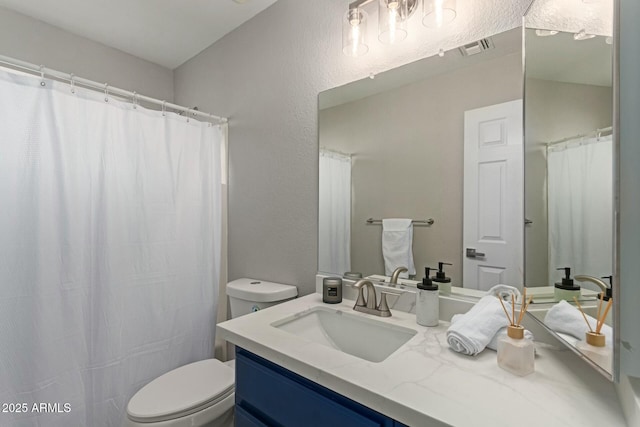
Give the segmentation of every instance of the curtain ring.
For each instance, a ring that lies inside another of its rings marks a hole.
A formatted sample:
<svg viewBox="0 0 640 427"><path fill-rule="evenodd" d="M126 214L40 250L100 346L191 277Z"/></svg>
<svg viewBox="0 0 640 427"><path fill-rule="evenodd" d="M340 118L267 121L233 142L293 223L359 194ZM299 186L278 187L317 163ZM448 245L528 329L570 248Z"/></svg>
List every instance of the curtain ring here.
<svg viewBox="0 0 640 427"><path fill-rule="evenodd" d="M191 110L189 109L188 108L185 115L186 117L186 122L188 123L190 122L189 115L189 114Z"/></svg>
<svg viewBox="0 0 640 427"><path fill-rule="evenodd" d="M42 87L46 86L45 77L44 78L45 74L44 69L45 69L44 65L40 65L39 70L40 70L41 80L40 84Z"/></svg>
<svg viewBox="0 0 640 427"><path fill-rule="evenodd" d="M75 94L75 77L73 73L71 73L70 76L70 90L72 94Z"/></svg>
<svg viewBox="0 0 640 427"><path fill-rule="evenodd" d="M133 108L136 109L137 109L137 93L135 90L133 93Z"/></svg>
<svg viewBox="0 0 640 427"><path fill-rule="evenodd" d="M105 83L104 86L104 92L105 96L104 100L105 102L109 102L109 100L108 95L109 97L108 88L108 83Z"/></svg>
<svg viewBox="0 0 640 427"><path fill-rule="evenodd" d="M163 117L166 116L166 102L164 99L162 102L162 115Z"/></svg>

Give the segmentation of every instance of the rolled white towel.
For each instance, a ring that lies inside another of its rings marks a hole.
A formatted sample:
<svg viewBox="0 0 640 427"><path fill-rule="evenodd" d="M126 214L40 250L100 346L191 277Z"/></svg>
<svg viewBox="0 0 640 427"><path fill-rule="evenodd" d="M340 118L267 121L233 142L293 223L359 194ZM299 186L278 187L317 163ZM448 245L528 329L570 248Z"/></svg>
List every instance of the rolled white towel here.
<svg viewBox="0 0 640 427"><path fill-rule="evenodd" d="M516 288L512 286L502 284L498 284L489 289L486 293L486 295L492 295L500 298L504 301L511 302L511 295L515 295L514 296L517 301L521 295L520 291Z"/></svg>
<svg viewBox="0 0 640 427"><path fill-rule="evenodd" d="M544 320L545 325L554 331L570 335L584 342L586 333L589 329L579 309L570 304L566 300L562 300L549 309ZM606 346L612 347L613 332L611 326L604 325L600 332L605 335ZM586 314L591 328L595 330L596 324L596 319Z"/></svg>
<svg viewBox="0 0 640 427"><path fill-rule="evenodd" d="M498 344L498 340L502 337L507 336L507 327L502 327L504 328L499 329L488 344L487 343L486 348L497 351ZM534 340L534 335L530 331L525 329L524 334L525 338L532 340ZM458 314L453 316L451 320L451 324L453 324L459 320L464 314Z"/></svg>
<svg viewBox="0 0 640 427"><path fill-rule="evenodd" d="M447 341L451 349L457 352L468 355L475 355L481 352L491 341L499 330L509 325L509 322L497 297L489 295L482 298L466 313L457 318L451 325L446 333ZM511 304L505 303L507 310L511 310Z"/></svg>

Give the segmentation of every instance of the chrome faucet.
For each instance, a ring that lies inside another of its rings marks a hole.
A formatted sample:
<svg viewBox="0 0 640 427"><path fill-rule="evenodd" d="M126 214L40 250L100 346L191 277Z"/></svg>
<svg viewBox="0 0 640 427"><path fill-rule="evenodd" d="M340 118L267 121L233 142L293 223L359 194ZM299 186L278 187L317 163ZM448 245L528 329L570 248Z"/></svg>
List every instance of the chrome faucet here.
<svg viewBox="0 0 640 427"><path fill-rule="evenodd" d="M381 292L381 300L379 305L377 305L377 301L375 287L371 281L362 279L356 282L353 286L358 289L358 297L353 309L353 310L357 311L382 317L391 317L391 312L388 306L386 298L386 292ZM367 297L365 298L363 292L366 287L367 291Z"/></svg>
<svg viewBox="0 0 640 427"><path fill-rule="evenodd" d="M582 282L583 282L587 281L593 283L602 289L603 296L607 296L607 290L610 289L610 286L600 279L587 275L578 275L574 276L574 280Z"/></svg>
<svg viewBox="0 0 640 427"><path fill-rule="evenodd" d="M407 272L408 270L405 266L400 266L395 269L392 274L391 277L389 284L394 286L397 285L398 278L401 273L403 272Z"/></svg>

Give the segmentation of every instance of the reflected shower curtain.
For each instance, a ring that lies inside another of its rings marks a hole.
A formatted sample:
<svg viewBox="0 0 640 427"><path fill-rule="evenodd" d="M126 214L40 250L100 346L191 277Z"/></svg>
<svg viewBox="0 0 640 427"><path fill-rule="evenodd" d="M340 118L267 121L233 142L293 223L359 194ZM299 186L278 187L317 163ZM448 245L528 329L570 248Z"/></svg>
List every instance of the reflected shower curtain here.
<svg viewBox="0 0 640 427"><path fill-rule="evenodd" d="M24 404L22 413L0 413L0 426L93 427L122 425L127 401L143 384L178 366L212 356L220 259L220 150L222 130L172 113L164 115L112 99L105 103L104 94L76 88L73 94L67 84L49 81L42 87L40 78L0 71L0 403Z"/></svg>
<svg viewBox="0 0 640 427"><path fill-rule="evenodd" d="M549 254L549 283L557 282L562 275L555 268L572 267L572 274L583 274L599 277L612 274L613 232L613 148L611 135L605 137L571 141L548 148L548 200Z"/></svg>
<svg viewBox="0 0 640 427"><path fill-rule="evenodd" d="M319 161L319 239L318 247L319 255L318 270L322 272L335 273L342 273L350 271L351 267L350 261L351 223L351 156L321 149Z"/></svg>

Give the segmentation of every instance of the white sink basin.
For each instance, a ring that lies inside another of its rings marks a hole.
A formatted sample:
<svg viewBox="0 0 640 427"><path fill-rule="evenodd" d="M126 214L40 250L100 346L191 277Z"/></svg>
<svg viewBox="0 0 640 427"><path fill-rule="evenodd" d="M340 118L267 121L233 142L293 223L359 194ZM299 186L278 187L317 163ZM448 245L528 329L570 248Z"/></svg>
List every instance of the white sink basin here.
<svg viewBox="0 0 640 427"><path fill-rule="evenodd" d="M312 309L296 314L272 323L272 326L317 343L322 344L360 358L373 362L381 362L414 336L417 332L415 330L387 323L371 318L359 316L339 310L322 307L316 307Z"/></svg>

